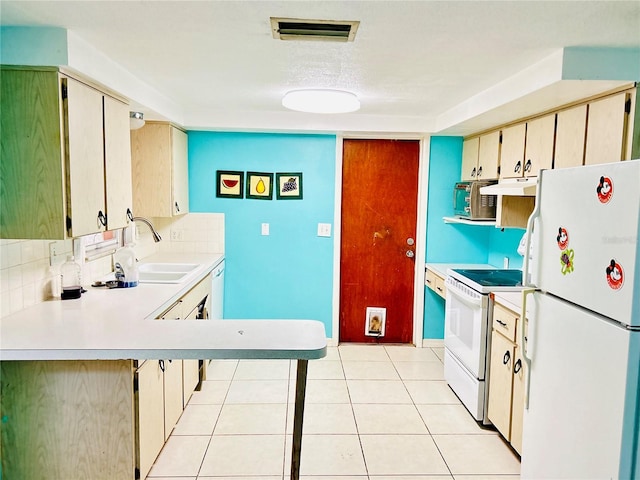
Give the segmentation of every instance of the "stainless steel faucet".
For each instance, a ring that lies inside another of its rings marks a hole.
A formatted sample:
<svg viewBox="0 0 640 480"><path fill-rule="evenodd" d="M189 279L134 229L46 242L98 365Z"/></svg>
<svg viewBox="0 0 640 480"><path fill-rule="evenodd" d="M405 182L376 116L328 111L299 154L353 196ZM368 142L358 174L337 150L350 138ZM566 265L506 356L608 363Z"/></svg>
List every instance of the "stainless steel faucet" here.
<svg viewBox="0 0 640 480"><path fill-rule="evenodd" d="M139 221L147 225L149 228L152 234L154 242L158 242L162 240L161 236L159 234L151 223L150 221L143 217L136 216L131 218L132 221Z"/></svg>

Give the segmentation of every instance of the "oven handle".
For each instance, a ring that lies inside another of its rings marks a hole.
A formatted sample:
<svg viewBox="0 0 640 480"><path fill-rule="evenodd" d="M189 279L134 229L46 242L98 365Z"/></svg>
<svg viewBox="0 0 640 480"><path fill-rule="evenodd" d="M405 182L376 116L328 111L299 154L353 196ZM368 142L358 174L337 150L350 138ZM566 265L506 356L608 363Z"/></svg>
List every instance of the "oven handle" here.
<svg viewBox="0 0 640 480"><path fill-rule="evenodd" d="M458 299L468 305L476 307L478 306L482 306L483 302L482 295L478 294L478 296L471 296L467 294L463 290L459 288L455 282L446 282L447 292L450 293Z"/></svg>
<svg viewBox="0 0 640 480"><path fill-rule="evenodd" d="M529 404L530 378L532 358L528 353L529 346L531 347L531 351L533 351L531 339L532 339L532 333L534 333L533 318L527 319L526 312L527 310L526 305L528 296L536 291L536 289L523 289L521 294L522 296L522 305L520 315L520 320L522 323L522 328L520 328L520 334L521 336L520 341L523 359L527 367L524 397L525 401L525 409L529 410ZM528 327L529 336L525 330L525 323L528 319L529 324Z"/></svg>

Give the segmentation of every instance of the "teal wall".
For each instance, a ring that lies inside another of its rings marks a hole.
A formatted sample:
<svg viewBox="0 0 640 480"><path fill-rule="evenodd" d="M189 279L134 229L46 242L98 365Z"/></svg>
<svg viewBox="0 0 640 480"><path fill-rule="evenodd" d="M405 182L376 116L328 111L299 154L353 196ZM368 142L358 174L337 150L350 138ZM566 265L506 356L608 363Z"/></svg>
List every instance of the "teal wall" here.
<svg viewBox="0 0 640 480"><path fill-rule="evenodd" d="M317 318L325 324L327 336L332 337L333 237L317 237L318 222L333 224L335 189L335 174L336 137L329 135L309 135L189 131L189 148L190 210L194 212L220 212L226 214L225 235L226 263L225 318ZM426 261L430 263L489 263L502 268L503 256L510 257L510 268L520 268L523 259L515 252L523 230L501 230L496 228L443 223L442 217L452 215L452 186L460 177L462 150L462 137L432 137L430 148L426 251ZM303 200L266 200L217 198L215 184L216 170L225 170L303 173ZM444 301L431 290L425 289L424 338L444 338ZM261 223L270 223L270 236L261 236Z"/></svg>
<svg viewBox="0 0 640 480"><path fill-rule="evenodd" d="M521 268L522 258L516 253L517 247L524 230L520 229L499 229L489 226L478 226L459 224L445 224L442 217L453 215L452 194L453 185L461 178L462 146L463 141L462 137L431 137L429 168L429 182L427 212L426 263L471 263L490 264L502 269L504 256L510 257L510 268ZM441 339L444 335L444 300L430 289L425 287L425 304L423 324L423 338L428 339Z"/></svg>
<svg viewBox="0 0 640 480"><path fill-rule="evenodd" d="M0 63L18 65L64 65L68 64L67 41L67 32L64 28L50 27L1 27L0 32Z"/></svg>
<svg viewBox="0 0 640 480"><path fill-rule="evenodd" d="M333 248L333 218L334 212L336 137L327 135L265 134L256 133L233 133L188 131L189 155L190 211L195 212L225 212L225 251L226 263L224 318L283 318L315 319L324 322L328 338L332 336ZM275 191L272 200L216 198L216 170L227 170L267 172L303 172L303 200L276 200ZM332 234L330 238L317 236L317 223L332 223ZM261 223L270 223L270 236L261 236Z"/></svg>

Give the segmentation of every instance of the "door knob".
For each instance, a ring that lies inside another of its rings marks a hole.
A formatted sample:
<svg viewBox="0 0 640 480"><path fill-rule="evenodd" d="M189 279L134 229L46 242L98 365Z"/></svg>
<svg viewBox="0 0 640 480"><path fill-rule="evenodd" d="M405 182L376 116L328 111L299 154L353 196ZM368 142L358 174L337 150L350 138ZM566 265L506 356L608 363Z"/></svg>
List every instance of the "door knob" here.
<svg viewBox="0 0 640 480"><path fill-rule="evenodd" d="M407 245L412 246L416 243L415 242L413 238L409 237L406 241Z"/></svg>

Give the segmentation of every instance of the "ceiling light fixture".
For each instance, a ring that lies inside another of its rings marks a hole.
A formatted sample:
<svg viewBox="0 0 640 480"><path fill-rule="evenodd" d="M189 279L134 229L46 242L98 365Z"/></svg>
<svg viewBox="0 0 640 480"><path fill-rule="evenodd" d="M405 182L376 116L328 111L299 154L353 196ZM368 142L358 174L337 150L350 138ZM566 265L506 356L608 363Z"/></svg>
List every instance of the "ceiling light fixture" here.
<svg viewBox="0 0 640 480"><path fill-rule="evenodd" d="M282 105L289 109L303 112L314 113L346 113L356 111L360 109L360 103L356 95L346 91L327 89L305 89L303 90L294 90L286 93L282 100Z"/></svg>
<svg viewBox="0 0 640 480"><path fill-rule="evenodd" d="M133 130L138 129L145 125L145 123L142 112L130 112L130 129Z"/></svg>

